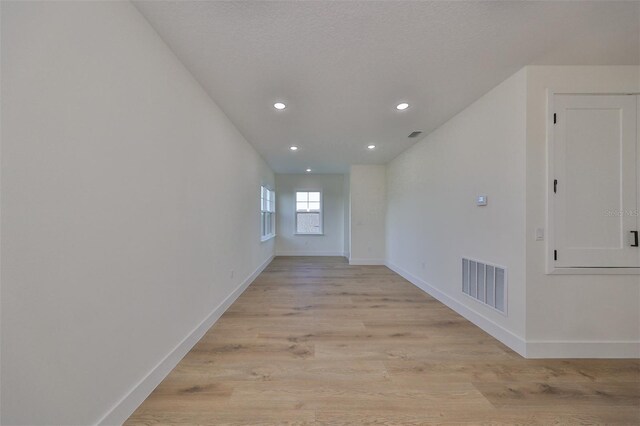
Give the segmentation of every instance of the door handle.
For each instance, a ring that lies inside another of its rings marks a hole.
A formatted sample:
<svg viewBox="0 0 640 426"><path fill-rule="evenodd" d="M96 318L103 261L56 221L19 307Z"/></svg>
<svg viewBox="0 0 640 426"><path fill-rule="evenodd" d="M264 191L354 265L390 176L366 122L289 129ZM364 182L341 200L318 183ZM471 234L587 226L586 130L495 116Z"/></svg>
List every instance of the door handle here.
<svg viewBox="0 0 640 426"><path fill-rule="evenodd" d="M638 231L630 231L633 236L633 241L630 246L633 247L638 247L639 245L639 238Z"/></svg>

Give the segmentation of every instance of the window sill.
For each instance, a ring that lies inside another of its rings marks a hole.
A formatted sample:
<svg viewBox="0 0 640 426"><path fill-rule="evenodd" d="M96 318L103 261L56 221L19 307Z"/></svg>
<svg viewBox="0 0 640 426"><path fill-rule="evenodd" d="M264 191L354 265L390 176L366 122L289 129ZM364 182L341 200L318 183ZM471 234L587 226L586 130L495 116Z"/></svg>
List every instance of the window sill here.
<svg viewBox="0 0 640 426"><path fill-rule="evenodd" d="M295 236L323 236L326 234L322 233L294 233Z"/></svg>
<svg viewBox="0 0 640 426"><path fill-rule="evenodd" d="M262 237L261 237L260 241L263 242L269 241L270 240L276 237L276 234L273 234L268 236Z"/></svg>

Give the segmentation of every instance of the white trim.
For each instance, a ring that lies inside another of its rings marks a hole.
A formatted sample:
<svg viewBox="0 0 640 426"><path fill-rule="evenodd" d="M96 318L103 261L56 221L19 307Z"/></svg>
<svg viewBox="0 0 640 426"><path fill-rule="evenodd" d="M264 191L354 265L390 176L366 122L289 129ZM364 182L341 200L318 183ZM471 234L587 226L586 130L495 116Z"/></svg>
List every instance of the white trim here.
<svg viewBox="0 0 640 426"><path fill-rule="evenodd" d="M275 233L264 237L261 237L261 242L265 242L270 240L276 237L276 235Z"/></svg>
<svg viewBox="0 0 640 426"><path fill-rule="evenodd" d="M589 268L583 267L556 267L547 271L547 275L640 275L640 268L632 268L622 267L618 268L596 267Z"/></svg>
<svg viewBox="0 0 640 426"><path fill-rule="evenodd" d="M546 164L547 168L546 172L547 178L546 187L546 209L545 216L547 227L545 266L546 275L552 273L555 269L554 251L555 245L555 226L554 213L555 209L554 200L554 194L551 188L555 178L555 156L553 152L555 144L554 135L554 131L553 114L555 110L554 98L555 94L555 90L547 89L546 134L546 153L547 159Z"/></svg>
<svg viewBox="0 0 640 426"><path fill-rule="evenodd" d="M352 265L385 265L386 263L384 259L359 259L349 258L349 264Z"/></svg>
<svg viewBox="0 0 640 426"><path fill-rule="evenodd" d="M344 252L333 252L329 251L325 252L321 251L276 251L276 256L333 256L344 257Z"/></svg>
<svg viewBox="0 0 640 426"><path fill-rule="evenodd" d="M173 369L180 361L204 335L231 305L272 261L275 256L271 256L261 265L230 294L196 327L172 350L116 403L97 421L97 425L119 425L124 423L127 419Z"/></svg>
<svg viewBox="0 0 640 426"><path fill-rule="evenodd" d="M640 358L640 341L538 341L528 341L526 347L527 358Z"/></svg>
<svg viewBox="0 0 640 426"><path fill-rule="evenodd" d="M470 308L419 278L397 266L387 262L386 266L416 286L441 302L498 340L520 355L526 358L526 341L520 337L491 320L480 313Z"/></svg>
<svg viewBox="0 0 640 426"><path fill-rule="evenodd" d="M547 109L546 114L546 155L547 159L546 164L547 168L546 173L547 178L546 189L546 207L545 218L547 226L545 274L550 275L636 275L640 274L640 268L629 267L619 268L610 268L604 267L596 268L592 267L588 268L578 267L556 267L554 257L554 250L556 246L555 237L555 220L554 216L555 206L555 199L553 191L553 184L555 177L555 127L553 121L555 110L555 106L554 99L555 95L600 95L604 96L613 95L636 95L635 91L623 92L600 92L596 93L590 92L579 93L563 91L552 88L547 88L546 92L547 100L546 105Z"/></svg>

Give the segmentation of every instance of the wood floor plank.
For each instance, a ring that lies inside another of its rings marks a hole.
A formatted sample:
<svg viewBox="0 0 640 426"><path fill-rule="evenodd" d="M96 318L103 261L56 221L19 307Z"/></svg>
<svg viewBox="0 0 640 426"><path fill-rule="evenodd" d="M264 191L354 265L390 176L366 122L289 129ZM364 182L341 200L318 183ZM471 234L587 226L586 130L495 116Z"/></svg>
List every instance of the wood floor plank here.
<svg viewBox="0 0 640 426"><path fill-rule="evenodd" d="M127 421L126 425L255 425L368 424L395 425L454 424L506 424L538 425L603 424L640 425L640 360L526 360L430 296L383 266L349 266L343 257L278 257L248 288Z"/></svg>
<svg viewBox="0 0 640 426"><path fill-rule="evenodd" d="M620 382L616 383L600 382L596 383L590 382L569 383L565 382L548 383L542 382L474 382L475 387L495 406L504 407L533 406L551 408L558 406L564 411L566 404L574 407L581 406L592 406L618 407L623 406L640 407L640 386L636 383Z"/></svg>
<svg viewBox="0 0 640 426"><path fill-rule="evenodd" d="M524 362L520 359L507 360L497 363L484 360L477 361L439 360L426 360L422 359L417 361L399 360L384 360L385 367L394 378L405 383L430 381L449 382L461 381L466 382L472 382L509 383L518 381L527 382L539 382L551 384L562 382L574 383L587 382L630 382L636 384L640 384L640 368L627 360L528 360Z"/></svg>

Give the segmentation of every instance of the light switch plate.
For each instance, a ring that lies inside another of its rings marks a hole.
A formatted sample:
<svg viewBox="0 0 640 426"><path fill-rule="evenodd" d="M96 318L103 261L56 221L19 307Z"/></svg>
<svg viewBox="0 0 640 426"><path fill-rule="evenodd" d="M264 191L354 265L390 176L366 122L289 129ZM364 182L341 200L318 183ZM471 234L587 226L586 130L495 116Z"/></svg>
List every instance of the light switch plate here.
<svg viewBox="0 0 640 426"><path fill-rule="evenodd" d="M476 204L478 206L486 206L487 204L487 196L483 195L479 195L478 197L477 195Z"/></svg>
<svg viewBox="0 0 640 426"><path fill-rule="evenodd" d="M535 240L538 241L543 241L544 239L544 229L542 228L536 228L535 231Z"/></svg>

